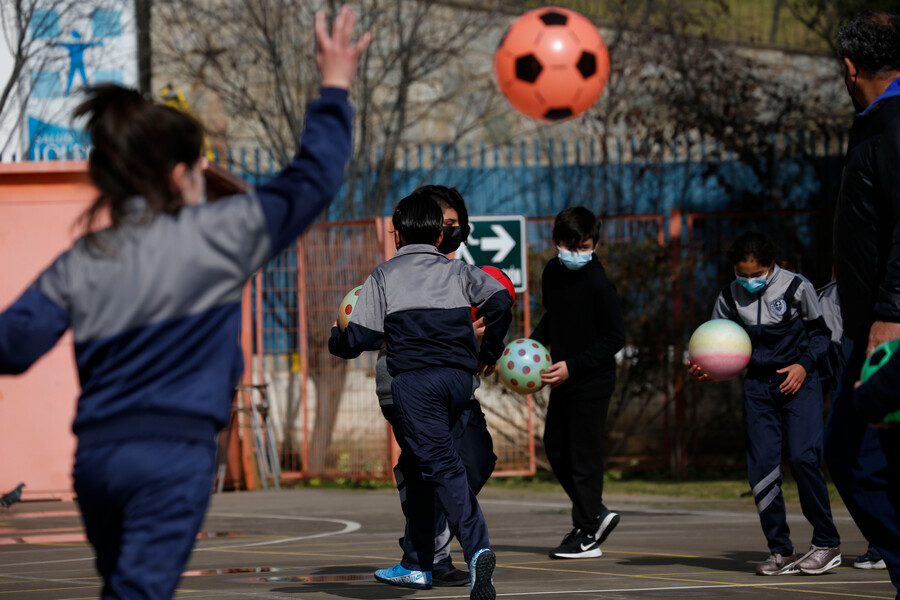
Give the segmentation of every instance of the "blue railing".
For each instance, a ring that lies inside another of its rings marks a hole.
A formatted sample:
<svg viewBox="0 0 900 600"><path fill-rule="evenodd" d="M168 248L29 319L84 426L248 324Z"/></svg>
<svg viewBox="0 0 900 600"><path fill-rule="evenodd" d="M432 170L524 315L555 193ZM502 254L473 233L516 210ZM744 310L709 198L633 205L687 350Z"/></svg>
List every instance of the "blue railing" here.
<svg viewBox="0 0 900 600"><path fill-rule="evenodd" d="M595 140L521 142L502 145L486 144L421 144L404 146L398 151L387 197L377 206L370 198L375 186L374 163L383 156L380 147L365 154L363 164L374 165L354 182L345 183L341 198L354 189L352 201L335 201L323 219L367 218L374 214L389 215L397 201L417 187L426 183L456 186L465 197L471 214L523 214L531 216L553 215L567 206L580 204L607 215L644 214L678 208L689 211L802 209L828 207L833 200L844 146L843 138L827 138L804 132L759 138L756 144L767 151L750 161L737 160L721 143L677 139L665 146L652 146L638 140L615 139L605 149ZM282 162L270 151L230 151L218 162L253 184L270 177Z"/></svg>

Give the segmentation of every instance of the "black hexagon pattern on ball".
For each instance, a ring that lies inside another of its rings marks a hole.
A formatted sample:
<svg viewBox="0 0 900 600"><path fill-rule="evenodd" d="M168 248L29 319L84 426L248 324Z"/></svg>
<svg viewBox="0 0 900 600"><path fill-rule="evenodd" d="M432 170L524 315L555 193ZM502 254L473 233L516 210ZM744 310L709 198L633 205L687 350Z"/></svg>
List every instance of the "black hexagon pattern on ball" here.
<svg viewBox="0 0 900 600"><path fill-rule="evenodd" d="M584 51L579 59L577 65L577 69L586 80L597 72L597 63L595 55L589 51Z"/></svg>
<svg viewBox="0 0 900 600"><path fill-rule="evenodd" d="M516 77L521 80L530 83L534 83L544 68L533 54L529 54L516 59Z"/></svg>
<svg viewBox="0 0 900 600"><path fill-rule="evenodd" d="M568 118L573 116L573 112L571 108L552 108L545 112L544 118L548 120L560 120Z"/></svg>
<svg viewBox="0 0 900 600"><path fill-rule="evenodd" d="M555 26L566 25L567 21L567 16L561 13L553 11L548 12L543 14L540 18L546 25L551 26Z"/></svg>

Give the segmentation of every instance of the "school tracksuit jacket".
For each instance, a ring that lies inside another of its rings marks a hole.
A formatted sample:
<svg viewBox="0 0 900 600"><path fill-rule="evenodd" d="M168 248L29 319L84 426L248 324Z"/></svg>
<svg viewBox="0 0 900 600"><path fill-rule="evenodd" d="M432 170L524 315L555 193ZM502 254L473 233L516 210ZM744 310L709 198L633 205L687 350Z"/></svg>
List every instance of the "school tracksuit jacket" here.
<svg viewBox="0 0 900 600"><path fill-rule="evenodd" d="M403 508L408 520L409 544L404 544L403 566L408 569L431 571L434 557L434 506L435 494L460 541L467 563L479 549L489 547L487 526L466 476L466 471L451 438L452 426L469 404L472 393L472 375L479 370L479 364L495 364L503 349L503 340L511 320L512 297L499 282L476 267L446 257L433 246L421 244L404 245L393 258L376 268L364 284L346 330L334 327L328 346L333 355L352 359L365 350L377 350L385 343L386 367L391 376L395 420L391 422L401 451L398 467ZM484 313L485 332L479 350L472 326L472 305Z"/></svg>
<svg viewBox="0 0 900 600"><path fill-rule="evenodd" d="M152 597L171 597L180 567L151 561L186 560L209 497L216 433L228 423L234 389L243 368L239 342L241 289L250 275L293 241L338 192L351 148L351 110L346 91L327 87L310 107L299 153L276 178L247 192L209 204L183 207L177 214L159 214L149 221L142 198L130 199L123 224L96 233L94 243L82 238L56 259L10 307L0 314L0 375L21 373L55 345L60 336L71 327L81 391L72 428L79 439L74 479L90 538L98 552L98 565L108 584L128 598L132 588L146 589ZM153 474L162 472L160 497L142 517L124 504L152 495ZM143 517L155 525L144 530L153 534L168 526L171 537L160 542L127 533ZM203 473L199 479L184 473L181 465ZM175 570L175 579L152 580ZM128 455L122 445L145 449ZM180 444L177 458L167 451ZM166 510L186 509L168 516ZM131 564L126 557L139 555Z"/></svg>
<svg viewBox="0 0 900 600"><path fill-rule="evenodd" d="M783 439L787 438L788 457L792 473L797 482L803 514L813 527L812 544L832 548L840 544L839 536L833 523L827 489L821 468L823 456L823 397L816 366L827 351L831 334L825 324L814 288L806 278L775 266L765 288L755 293L748 292L738 281L732 281L718 296L711 318L731 319L741 325L750 335L752 352L744 387L744 416L748 475L764 532L771 552L787 556L793 554L782 491L781 451ZM787 375L775 371L796 363L804 367L808 375L795 395L784 395L778 388Z"/></svg>

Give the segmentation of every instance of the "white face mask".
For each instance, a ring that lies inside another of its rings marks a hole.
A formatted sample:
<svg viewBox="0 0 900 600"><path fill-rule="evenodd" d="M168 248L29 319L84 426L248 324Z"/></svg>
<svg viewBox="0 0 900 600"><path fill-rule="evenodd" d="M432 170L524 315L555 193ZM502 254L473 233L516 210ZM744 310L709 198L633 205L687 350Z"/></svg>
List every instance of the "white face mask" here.
<svg viewBox="0 0 900 600"><path fill-rule="evenodd" d="M593 254L593 251L572 251L558 246L558 257L561 263L569 269L572 270L577 270L589 263Z"/></svg>
<svg viewBox="0 0 900 600"><path fill-rule="evenodd" d="M757 292L766 286L768 273L758 277L749 278L736 275L736 279L748 292L753 293Z"/></svg>

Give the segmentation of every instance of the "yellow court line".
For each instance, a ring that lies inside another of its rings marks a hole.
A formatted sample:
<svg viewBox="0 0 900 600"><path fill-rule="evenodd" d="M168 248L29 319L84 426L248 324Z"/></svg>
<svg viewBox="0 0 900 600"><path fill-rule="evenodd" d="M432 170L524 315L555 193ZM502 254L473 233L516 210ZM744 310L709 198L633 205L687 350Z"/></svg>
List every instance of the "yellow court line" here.
<svg viewBox="0 0 900 600"><path fill-rule="evenodd" d="M0 581L0 585L5 584L20 583L30 581L45 581L53 578L44 578L33 576L18 576L0 574L0 579L7 579L10 581ZM92 576L74 577L66 577L65 580L69 581L88 580L101 581L101 577L97 575Z"/></svg>
<svg viewBox="0 0 900 600"><path fill-rule="evenodd" d="M665 557L688 558L702 558L701 556L697 555L669 554L671 553L656 553L628 551L613 551L603 550L603 556L610 554L624 554L629 555L652 556Z"/></svg>
<svg viewBox="0 0 900 600"><path fill-rule="evenodd" d="M681 579L677 577L673 577L660 575L651 575L612 573L596 571L588 571L569 569L544 569L536 567L514 566L510 566L507 568L527 570L561 572L587 574L590 575L603 575L636 579L643 579L667 581L674 581L688 583L702 583L718 585L729 587L741 586L742 587L772 587L770 583L749 584L738 582L729 582L713 581L697 579ZM824 592L809 590L799 590L790 586L793 591L797 591L809 593L820 593L861 598L873 598L879 600L892 600L893 596L888 597L876 596L865 596L848 593L830 592ZM845 582L850 584L859 582ZM841 582L834 582L837 584L843 583Z"/></svg>
<svg viewBox="0 0 900 600"><path fill-rule="evenodd" d="M76 590L87 589L90 587L97 587L95 586L82 586L78 587L64 587L54 588L38 589L20 590L0 591L0 594L13 594L11 593L21 594L39 592L61 591L64 590Z"/></svg>
<svg viewBox="0 0 900 600"><path fill-rule="evenodd" d="M746 585L733 582L712 581L697 579L684 579L673 577L634 574L636 575L596 571L589 571L569 569L554 569L533 567L517 566L512 566L506 567L504 564L504 568L540 571L547 572L577 573L591 575L603 575L636 579L643 579L667 581L674 581L686 583L702 583L727 586Z"/></svg>
<svg viewBox="0 0 900 600"><path fill-rule="evenodd" d="M66 598L60 600L97 600L97 596L92 596L90 597ZM190 590L176 589L176 593L197 593L201 590Z"/></svg>
<svg viewBox="0 0 900 600"><path fill-rule="evenodd" d="M783 589L778 587L766 588L781 591L791 591L801 593L813 593L826 595L843 596L855 598L861 598L879 600L893 600L896 595L886 596L872 596L859 594L855 594L847 592L831 592L818 589L811 590L799 589L791 587L787 587ZM890 583L890 580L883 582L886 583Z"/></svg>

